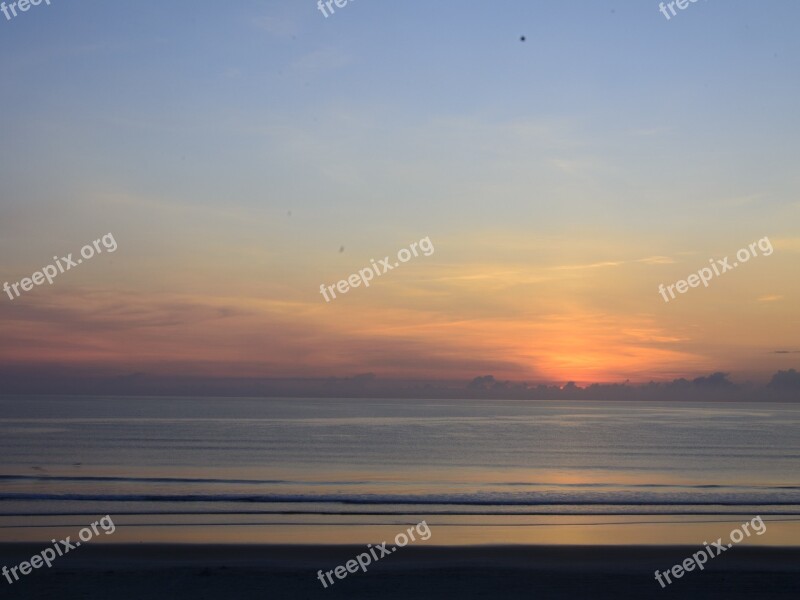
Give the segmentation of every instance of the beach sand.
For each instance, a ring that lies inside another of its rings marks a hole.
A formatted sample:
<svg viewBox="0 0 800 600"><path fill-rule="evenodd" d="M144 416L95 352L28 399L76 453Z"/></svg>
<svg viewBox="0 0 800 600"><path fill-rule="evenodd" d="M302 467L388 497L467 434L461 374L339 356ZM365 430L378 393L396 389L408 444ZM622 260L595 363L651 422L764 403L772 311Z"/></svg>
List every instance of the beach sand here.
<svg viewBox="0 0 800 600"><path fill-rule="evenodd" d="M302 599L373 598L422 600L518 598L532 599L709 598L761 600L797 598L800 591L800 548L738 547L708 562L704 571L693 570L663 589L654 578L655 568L663 571L699 550L692 547L635 547L501 546L465 547L409 546L369 566L367 573L355 572L325 589L317 578L317 571L334 569L365 550L365 546L288 546L136 545L86 545L57 560L51 569L39 568L12 585L2 578L3 598L116 599ZM14 566L42 550L45 546L30 544L0 544L0 564Z"/></svg>

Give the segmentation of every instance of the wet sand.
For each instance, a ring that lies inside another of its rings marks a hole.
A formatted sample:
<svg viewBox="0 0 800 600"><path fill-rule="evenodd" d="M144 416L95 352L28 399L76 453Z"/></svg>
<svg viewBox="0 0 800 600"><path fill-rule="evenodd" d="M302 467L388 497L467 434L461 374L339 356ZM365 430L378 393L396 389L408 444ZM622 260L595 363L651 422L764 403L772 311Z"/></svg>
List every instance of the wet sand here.
<svg viewBox="0 0 800 600"><path fill-rule="evenodd" d="M663 589L654 578L654 570L665 571L697 551L695 547L633 547L501 546L465 547L409 546L368 566L368 571L352 573L324 589L317 576L318 570L329 571L366 551L364 546L304 546L134 545L86 545L56 560L52 568L39 568L11 585L2 577L2 598L117 599L312 599L359 598L412 599L531 599L708 598L761 600L797 598L800 591L800 548L738 547L708 562L704 571L693 570ZM0 544L0 565L13 566L41 551L45 546L32 544Z"/></svg>

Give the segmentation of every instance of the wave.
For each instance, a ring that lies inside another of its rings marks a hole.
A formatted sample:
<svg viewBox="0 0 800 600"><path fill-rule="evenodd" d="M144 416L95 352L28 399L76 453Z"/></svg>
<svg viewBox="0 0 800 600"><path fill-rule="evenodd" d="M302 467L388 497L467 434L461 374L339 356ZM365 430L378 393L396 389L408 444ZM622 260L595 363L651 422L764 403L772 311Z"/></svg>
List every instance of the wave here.
<svg viewBox="0 0 800 600"><path fill-rule="evenodd" d="M375 485L380 482L368 481L313 481L270 479L187 478L183 477L136 477L114 476L71 476L49 475L0 475L0 481L43 481L88 482L141 483L219 484L246 485L307 485L336 486ZM720 489L743 490L800 490L800 485L753 485L731 484L669 484L647 483L640 484L607 482L601 483L522 482L489 482L482 484L466 481L447 481L448 485L468 485L474 487L478 485L504 487L588 488L663 489ZM391 486L406 485L421 485L422 481L410 481L406 482L390 482Z"/></svg>
<svg viewBox="0 0 800 600"><path fill-rule="evenodd" d="M235 479L201 478L155 477L93 476L62 476L40 475L0 475L0 481L60 481L83 482L116 482L147 483L194 483L217 484L262 484L271 485L280 484L317 485L366 485L370 483L366 481L303 481L268 479Z"/></svg>
<svg viewBox="0 0 800 600"><path fill-rule="evenodd" d="M695 497L688 497L684 494L660 495L649 495L621 492L607 494L589 493L569 497L547 496L543 494L507 494L487 493L481 494L375 495L277 494L162 494L146 493L132 494L30 493L21 492L17 493L0 493L0 501L45 501L189 503L193 502L220 503L311 504L376 505L445 505L468 506L661 506L787 506L800 505L800 495L788 493L786 498L776 499L774 495L745 494L727 495L700 494Z"/></svg>
<svg viewBox="0 0 800 600"><path fill-rule="evenodd" d="M436 523L436 528L449 527L531 527L575 527L625 525L659 525L725 523L741 523L741 519L716 519L700 520L696 519L677 521L673 519L637 521L625 520L620 521L521 523L517 522L505 523L459 522L443 523ZM312 523L304 521L293 522L281 520L279 521L254 521L250 522L232 521L211 522L207 521L187 522L127 523L123 526L127 529L135 527L149 528L156 527L209 527L274 526L309 526L344 527L385 526L391 524L403 525L412 523L407 522L389 523L383 521L365 522L367 521L349 522L336 521L320 522L316 521ZM19 525L0 525L0 529L32 529L43 528L50 529L84 526L83 522L33 524ZM799 522L798 518L770 519L768 523L785 522ZM208 513L214 515L219 513Z"/></svg>

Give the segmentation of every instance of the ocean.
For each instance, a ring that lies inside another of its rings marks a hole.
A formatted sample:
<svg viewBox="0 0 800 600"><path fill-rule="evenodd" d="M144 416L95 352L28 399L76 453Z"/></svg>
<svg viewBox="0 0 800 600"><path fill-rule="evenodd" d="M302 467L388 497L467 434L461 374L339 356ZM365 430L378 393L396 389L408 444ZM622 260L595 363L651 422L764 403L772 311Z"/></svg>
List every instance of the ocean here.
<svg viewBox="0 0 800 600"><path fill-rule="evenodd" d="M40 541L67 535L106 514L115 520L116 532L102 542L290 543L334 544L379 541L425 519L433 534L427 544L698 544L725 534L736 525L760 515L768 526L764 535L750 537L746 543L800 546L800 404L574 402L471 400L95 397L24 397L0 396L0 541Z"/></svg>

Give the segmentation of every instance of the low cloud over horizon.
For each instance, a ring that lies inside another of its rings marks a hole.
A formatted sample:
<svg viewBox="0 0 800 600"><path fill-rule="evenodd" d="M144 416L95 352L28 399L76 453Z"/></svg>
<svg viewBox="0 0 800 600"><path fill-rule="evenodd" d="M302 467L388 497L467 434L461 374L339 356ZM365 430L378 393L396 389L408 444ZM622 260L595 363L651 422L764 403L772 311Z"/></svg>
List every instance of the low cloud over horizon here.
<svg viewBox="0 0 800 600"><path fill-rule="evenodd" d="M597 383L581 386L571 381L561 384L530 383L499 380L491 375L479 376L467 381L401 381L381 378L370 372L350 377L308 378L220 378L198 376L184 377L151 375L144 373L98 376L63 369L41 370L23 370L2 368L0 372L0 395L183 396L366 398L453 399L463 398L551 400L653 401L770 401L791 402L800 401L800 372L792 368L774 373L767 384L731 381L728 373L716 372L691 379L681 378L665 381L640 384L622 383Z"/></svg>

